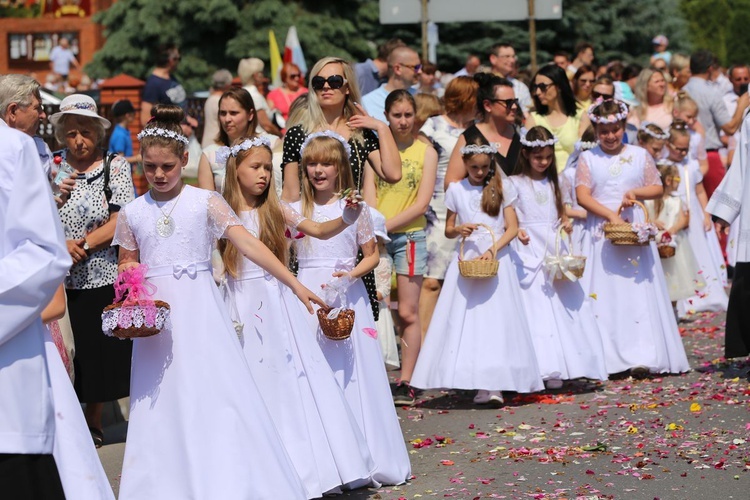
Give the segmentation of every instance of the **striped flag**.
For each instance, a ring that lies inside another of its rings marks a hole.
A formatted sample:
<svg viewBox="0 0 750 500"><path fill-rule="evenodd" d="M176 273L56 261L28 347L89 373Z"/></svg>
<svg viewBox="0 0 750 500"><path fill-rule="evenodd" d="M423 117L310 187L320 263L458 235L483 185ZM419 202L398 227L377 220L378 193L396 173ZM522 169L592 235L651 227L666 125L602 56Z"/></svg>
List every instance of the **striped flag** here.
<svg viewBox="0 0 750 500"><path fill-rule="evenodd" d="M303 75L307 75L307 68L304 57L295 26L291 26L288 31L285 43L284 56L284 62L292 62L299 67Z"/></svg>
<svg viewBox="0 0 750 500"><path fill-rule="evenodd" d="M273 87L277 87L282 84L280 74L282 63L281 54L273 30L269 30L270 73Z"/></svg>

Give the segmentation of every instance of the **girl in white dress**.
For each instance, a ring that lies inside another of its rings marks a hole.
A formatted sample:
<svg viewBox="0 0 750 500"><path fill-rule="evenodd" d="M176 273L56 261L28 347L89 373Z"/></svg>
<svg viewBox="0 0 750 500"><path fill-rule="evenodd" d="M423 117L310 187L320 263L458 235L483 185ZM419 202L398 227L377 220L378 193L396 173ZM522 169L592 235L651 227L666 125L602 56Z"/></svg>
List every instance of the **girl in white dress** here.
<svg viewBox="0 0 750 500"><path fill-rule="evenodd" d="M243 325L243 351L251 371L290 457L306 489L309 498L317 498L342 485L359 486L367 484L373 466L365 440L336 380L304 318L304 309L288 288L247 258L241 258L238 249L230 241L220 240L219 247L228 281L229 310L237 313L234 319ZM287 263L288 257L285 228L289 227L296 236L299 230L310 237L327 238L339 233L357 219L363 205L355 205L345 209L346 221L341 217L322 223L315 223L301 216L285 203L280 203L273 187L272 153L266 138L240 138L232 148L219 149L217 156L226 163L224 198L241 219L246 229L268 247L280 261Z"/></svg>
<svg viewBox="0 0 750 500"><path fill-rule="evenodd" d="M671 257L661 259L673 308L676 308L676 301L692 296L696 290L705 286L701 281L698 272L698 266L686 236L685 230L689 223L689 214L683 207L680 196L674 196L680 182L678 167L668 160L662 160L658 165L659 171L664 189L662 198L654 200L646 200L645 204L649 211L649 216L659 229L656 239L657 246L667 245L675 248L675 254Z"/></svg>
<svg viewBox="0 0 750 500"><path fill-rule="evenodd" d="M369 211L363 211L356 223L328 240L302 238L295 242L299 267L298 279L307 286L319 290L326 285L338 298L331 306L349 308L355 311L354 326L349 339L332 341L323 335L316 318L308 317L311 331L317 332L318 342L365 436L375 467L372 478L375 482L383 484L399 484L405 482L411 475L409 459L394 406L366 290L360 278L377 266L379 257ZM302 200L291 205L305 217L318 222L335 219L341 216L345 204L341 197L343 190L355 188L349 162L350 145L335 132L327 131L309 134L303 143L301 154L302 176ZM361 248L364 258L357 264L357 252Z"/></svg>
<svg viewBox="0 0 750 500"><path fill-rule="evenodd" d="M669 133L656 124L648 121L641 122L637 135L638 145L643 148L651 155L656 163L662 158L664 149L667 141L669 137Z"/></svg>
<svg viewBox="0 0 750 500"><path fill-rule="evenodd" d="M456 253L447 271L444 284L415 369L411 384L420 388L478 389L474 403L500 405L503 401L502 391L533 392L543 389L526 318L508 248L509 242L516 236L518 226L513 203L516 198L512 183L502 181L502 174L494 160L496 149L490 145L471 144L462 148L461 153L468 177L449 185L445 199L447 209L446 236L450 238L465 237L464 259L491 259L492 238L487 229L477 224L485 224L491 228L496 238L495 246L499 267L497 276L483 279L466 279L460 275Z"/></svg>
<svg viewBox="0 0 750 500"><path fill-rule="evenodd" d="M587 212L578 204L575 192L575 175L579 157L581 153L597 146L595 132L593 126L589 125L582 135L581 140L576 143L574 150L569 157L565 168L560 176L560 187L562 194L566 215L572 222L573 226L573 230L570 234L570 243L574 252L580 252L583 239L583 234L587 217Z"/></svg>
<svg viewBox="0 0 750 500"><path fill-rule="evenodd" d="M581 155L576 174L576 192L579 203L589 212L583 252L588 257L583 285L592 302L603 343L607 370L610 374L631 370L632 375L645 376L649 373L676 373L688 371L689 367L670 302L663 271L654 242L644 246L615 246L603 236L604 222L623 223L625 218L633 222L643 222L644 216L640 210L631 208L635 199L652 199L662 196L663 188L652 157L641 147L622 144L628 110L626 105L618 101L598 101L590 108L589 115L596 128L599 146ZM621 204L628 208L618 214Z"/></svg>
<svg viewBox="0 0 750 500"><path fill-rule="evenodd" d="M699 107L686 91L682 90L675 94L673 112L673 125L678 120L682 120L687 126L687 131L690 137L689 146L688 159L697 161L699 165L701 174L704 175L708 172L709 167L705 145L705 131L698 120ZM669 152L665 152L664 157Z"/></svg>
<svg viewBox="0 0 750 500"><path fill-rule="evenodd" d="M687 230L687 240L699 265L701 278L705 285L705 289L697 290L689 297L679 301L677 306L679 317L684 318L694 312L717 311L726 311L728 304L728 296L724 288L727 283L727 273L719 241L710 214L704 210L708 202L707 194L702 182L703 178L698 162L689 158L689 136L686 123L679 120L674 120L668 144L669 159L678 165L681 181L675 194L682 199L684 207L689 211L690 224Z"/></svg>
<svg viewBox="0 0 750 500"><path fill-rule="evenodd" d="M144 172L153 189L121 210L113 241L120 246L120 270L136 265L138 261L148 266L147 278L156 288L155 297L171 305L171 326L155 336L135 340L133 348L129 424L119 499L204 498L302 499L308 496L289 458L256 385L211 273L209 258L216 238L228 238L240 251L292 289L312 313L310 301L323 302L301 285L264 245L244 229L241 222L218 193L184 185L180 177L181 167L187 164L186 141L179 125L185 113L174 105L156 105L153 119L139 135L144 162Z"/></svg>
<svg viewBox="0 0 750 500"><path fill-rule="evenodd" d="M523 147L513 176L509 177L518 197L515 203L519 226L519 237L511 246L511 256L516 265L517 275L520 283L522 302L527 316L541 376L548 389L561 389L564 380L584 377L599 380L607 379L601 340L591 307L580 284L566 279L555 279L556 271L547 270L545 264L546 257L555 255L558 244L562 255L568 248L559 233L562 227L568 234L572 232L572 226L564 212L562 194L559 187L554 148L556 138L544 127L538 126L530 129L522 139Z"/></svg>

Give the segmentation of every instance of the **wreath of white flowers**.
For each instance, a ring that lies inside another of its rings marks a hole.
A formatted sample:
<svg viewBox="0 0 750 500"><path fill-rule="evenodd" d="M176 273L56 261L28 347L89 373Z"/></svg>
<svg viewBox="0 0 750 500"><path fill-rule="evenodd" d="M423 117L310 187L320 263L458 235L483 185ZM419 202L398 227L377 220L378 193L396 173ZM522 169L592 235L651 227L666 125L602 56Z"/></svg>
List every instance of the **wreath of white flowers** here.
<svg viewBox="0 0 750 500"><path fill-rule="evenodd" d="M163 137L171 139L176 140L182 143L186 146L189 144L188 138L182 134L169 130L158 127L150 128L142 130L137 136L138 141L142 141L144 137L150 136L155 137Z"/></svg>
<svg viewBox="0 0 750 500"><path fill-rule="evenodd" d="M300 148L300 157L302 157L304 151L310 141L318 137L328 137L333 138L339 141L343 146L348 158L351 158L351 147L344 137L335 132L330 130L325 131L317 132L311 134L307 136Z"/></svg>
<svg viewBox="0 0 750 500"><path fill-rule="evenodd" d="M654 123L649 121L644 121L640 126L639 130L654 138L658 140L665 140L669 139L670 135L668 131L663 132L660 134L649 129L648 126L653 125L661 130L661 127Z"/></svg>
<svg viewBox="0 0 750 500"><path fill-rule="evenodd" d="M538 148L550 146L554 146L558 142L558 138L554 136L547 140L541 140L539 139L532 141L527 140L528 131L522 127L520 137L520 141L523 146L530 148Z"/></svg>
<svg viewBox="0 0 750 500"><path fill-rule="evenodd" d="M235 157L242 151L248 150L254 147L266 146L270 148L271 142L269 137L259 136L254 138L245 140L241 143L231 147L223 146L218 149L215 156L217 164L225 164L228 160L230 156Z"/></svg>
<svg viewBox="0 0 750 500"><path fill-rule="evenodd" d="M460 153L462 156L467 155L487 154L488 155L496 154L497 150L494 146L490 145L475 145L474 144L465 146L460 149Z"/></svg>
<svg viewBox="0 0 750 500"><path fill-rule="evenodd" d="M598 146L598 142L596 141L577 141L575 145L575 149L579 151L586 151L594 148Z"/></svg>
<svg viewBox="0 0 750 500"><path fill-rule="evenodd" d="M594 111L606 100L599 98L588 108L588 115L591 122L599 124L604 123L617 123L626 120L629 112L626 104L623 101L613 100L618 105L620 112L615 114L611 114L606 116L599 116L594 114Z"/></svg>

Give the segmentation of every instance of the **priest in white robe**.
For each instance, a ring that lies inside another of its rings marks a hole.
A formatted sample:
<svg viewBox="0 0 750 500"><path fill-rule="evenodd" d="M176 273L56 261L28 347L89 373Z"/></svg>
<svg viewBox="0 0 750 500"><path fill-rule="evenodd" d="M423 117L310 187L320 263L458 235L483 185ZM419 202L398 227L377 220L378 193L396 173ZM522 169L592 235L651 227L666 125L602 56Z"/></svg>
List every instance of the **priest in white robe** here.
<svg viewBox="0 0 750 500"><path fill-rule="evenodd" d="M730 225L738 225L737 258L729 301L726 322L725 357L730 358L747 356L750 352L750 171L750 115L746 115L739 133L739 140L731 166L721 183L710 199L706 209L725 230Z"/></svg>
<svg viewBox="0 0 750 500"><path fill-rule="evenodd" d="M33 141L26 133L0 126L0 252L0 490L4 498L45 499L64 499L64 494L52 452L55 439L53 405L44 341L45 330L39 314L49 302L71 266L72 262L67 250L57 211Z"/></svg>

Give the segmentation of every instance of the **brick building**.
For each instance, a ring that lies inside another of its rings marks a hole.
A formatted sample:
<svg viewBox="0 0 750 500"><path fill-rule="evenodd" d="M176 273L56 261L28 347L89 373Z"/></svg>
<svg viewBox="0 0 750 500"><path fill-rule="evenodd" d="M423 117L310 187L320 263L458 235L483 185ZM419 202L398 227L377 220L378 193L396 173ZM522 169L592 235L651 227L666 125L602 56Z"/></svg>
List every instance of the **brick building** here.
<svg viewBox="0 0 750 500"><path fill-rule="evenodd" d="M43 83L50 70L49 53L61 37L69 38L71 48L76 55L79 62L84 65L92 59L95 52L101 48L104 42L102 27L92 21L92 15L111 6L117 0L0 0L0 74L13 73L35 74L38 80ZM75 77L77 72L72 70L71 77Z"/></svg>

